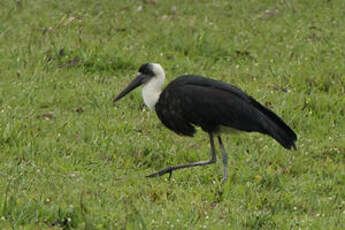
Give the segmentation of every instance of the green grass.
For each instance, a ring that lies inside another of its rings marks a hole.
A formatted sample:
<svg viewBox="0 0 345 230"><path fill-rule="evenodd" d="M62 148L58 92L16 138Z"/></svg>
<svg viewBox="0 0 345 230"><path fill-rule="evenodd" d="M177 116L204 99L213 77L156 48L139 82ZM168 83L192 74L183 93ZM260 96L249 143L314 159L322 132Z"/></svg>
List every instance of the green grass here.
<svg viewBox="0 0 345 230"><path fill-rule="evenodd" d="M345 229L345 219L345 2L341 0L300 1L294 0L276 1L178 0L137 1L133 0L103 1L24 1L1 0L0 8L0 229ZM223 186L221 160L215 165L178 171L169 182L166 177L150 179L143 177L164 167L210 158L207 134L200 132L193 138L180 137L162 126L155 113L144 108L139 89L113 106L112 99L135 75L140 65L147 62L159 62L166 69L168 81L187 73L200 74L236 85L278 113L298 134L297 151L287 151L269 137L257 134L244 134L237 137L227 136L224 140L229 156L229 182Z"/></svg>

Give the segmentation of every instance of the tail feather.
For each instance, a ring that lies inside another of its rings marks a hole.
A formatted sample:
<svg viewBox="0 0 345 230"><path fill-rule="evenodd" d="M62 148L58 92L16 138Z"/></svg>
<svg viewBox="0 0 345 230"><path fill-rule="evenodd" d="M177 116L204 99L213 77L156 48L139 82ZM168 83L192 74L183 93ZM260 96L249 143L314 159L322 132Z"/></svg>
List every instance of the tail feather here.
<svg viewBox="0 0 345 230"><path fill-rule="evenodd" d="M284 147L287 149L291 149L292 148L296 151L296 147L295 143L297 139L297 137L293 130L287 125L285 123L282 119L269 109L263 106L252 98L252 103L259 111L265 115L265 120L263 129L264 129L266 134L270 135L272 137Z"/></svg>

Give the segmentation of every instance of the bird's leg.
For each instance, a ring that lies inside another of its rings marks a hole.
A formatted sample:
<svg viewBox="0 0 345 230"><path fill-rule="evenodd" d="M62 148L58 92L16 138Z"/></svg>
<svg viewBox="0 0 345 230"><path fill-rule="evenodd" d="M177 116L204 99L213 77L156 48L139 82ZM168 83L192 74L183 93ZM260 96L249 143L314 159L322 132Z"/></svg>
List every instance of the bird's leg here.
<svg viewBox="0 0 345 230"><path fill-rule="evenodd" d="M170 171L169 174L168 180L170 181L172 175L172 171Z"/></svg>
<svg viewBox="0 0 345 230"><path fill-rule="evenodd" d="M228 156L223 145L222 140L220 136L218 136L218 139L222 155L223 161L223 168L224 178L223 183L225 184L227 180L228 172L227 164L228 162Z"/></svg>
<svg viewBox="0 0 345 230"><path fill-rule="evenodd" d="M210 160L206 161L201 161L185 164L184 165L172 166L165 168L155 173L151 174L145 177L154 177L161 176L167 173L169 173L169 178L170 180L173 171L175 170L192 167L205 165L215 163L216 161L216 156L214 144L213 136L210 132L209 134L211 147L211 154L212 158Z"/></svg>

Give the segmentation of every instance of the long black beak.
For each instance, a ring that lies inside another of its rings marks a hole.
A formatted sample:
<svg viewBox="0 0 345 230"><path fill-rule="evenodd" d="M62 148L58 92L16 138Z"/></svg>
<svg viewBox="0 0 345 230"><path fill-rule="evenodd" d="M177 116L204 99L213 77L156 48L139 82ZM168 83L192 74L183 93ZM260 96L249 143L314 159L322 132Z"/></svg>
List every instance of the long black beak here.
<svg viewBox="0 0 345 230"><path fill-rule="evenodd" d="M146 76L142 74L140 74L123 90L122 90L118 96L114 98L113 103L114 103L119 100L126 95L131 91L138 87L139 86L145 83Z"/></svg>

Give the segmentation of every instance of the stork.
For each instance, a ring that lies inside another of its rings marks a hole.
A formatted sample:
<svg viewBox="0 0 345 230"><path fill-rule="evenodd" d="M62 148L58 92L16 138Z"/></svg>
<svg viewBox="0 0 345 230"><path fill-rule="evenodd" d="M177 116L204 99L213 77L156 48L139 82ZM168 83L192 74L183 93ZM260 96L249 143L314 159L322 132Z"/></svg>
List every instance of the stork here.
<svg viewBox="0 0 345 230"><path fill-rule="evenodd" d="M295 142L297 139L296 135L293 131L280 117L235 86L229 85L223 82L196 75L184 75L177 78L169 83L166 88L162 91L165 79L165 73L160 64L152 63L145 63L139 69L139 75L124 89L119 94L113 101L115 103L130 92L139 86L143 84L142 95L144 102L148 108L155 110L159 118L165 126L180 135L189 136L193 136L196 131L195 126L198 126L209 135L211 150L211 159L206 161L201 161L180 165L167 167L146 177L156 177L169 173L169 180L173 171L180 169L211 164L216 162L216 154L214 140L214 135L218 140L223 162L223 182L227 181L228 170L227 165L228 161L228 157L221 138L221 134L228 133L235 133L239 131L252 132L258 132L270 136L274 139L286 149L296 149Z"/></svg>

